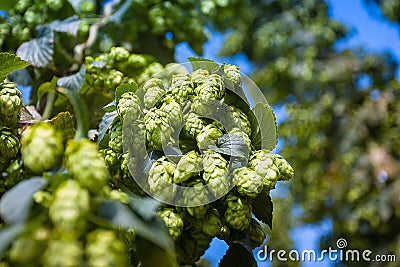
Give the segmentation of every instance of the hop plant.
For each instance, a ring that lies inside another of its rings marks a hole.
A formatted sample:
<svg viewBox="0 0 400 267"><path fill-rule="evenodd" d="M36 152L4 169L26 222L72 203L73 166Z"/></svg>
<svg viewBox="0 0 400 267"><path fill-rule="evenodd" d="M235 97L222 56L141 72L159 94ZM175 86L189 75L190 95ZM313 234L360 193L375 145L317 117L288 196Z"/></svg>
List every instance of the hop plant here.
<svg viewBox="0 0 400 267"><path fill-rule="evenodd" d="M123 126L121 121L117 121L119 122L114 123L111 128L110 131L110 140L108 146L110 148L116 153L122 153L123 147L122 148L123 132Z"/></svg>
<svg viewBox="0 0 400 267"><path fill-rule="evenodd" d="M201 118L196 114L192 112L185 115L184 119L185 123L184 128L185 134L190 138L196 140L197 135L201 132L202 129L206 127L207 124L204 119Z"/></svg>
<svg viewBox="0 0 400 267"><path fill-rule="evenodd" d="M234 65L226 64L224 64L223 68L225 77L234 84L236 85L241 83L241 77L240 68Z"/></svg>
<svg viewBox="0 0 400 267"><path fill-rule="evenodd" d="M226 210L224 214L225 221L233 228L237 230L242 231L246 229L249 225L251 220L251 208L245 199L239 197L234 195L229 195L226 200Z"/></svg>
<svg viewBox="0 0 400 267"><path fill-rule="evenodd" d="M142 112L140 105L140 101L137 95L136 95L132 92L127 92L123 94L122 93L121 97L118 102L117 107L118 114L122 117L123 119L128 111L132 113L132 116L134 116L134 118L138 118L141 116Z"/></svg>
<svg viewBox="0 0 400 267"><path fill-rule="evenodd" d="M213 124L208 125L202 129L196 137L197 145L198 146L200 150L206 150L211 145L215 145L219 137L223 135L223 132Z"/></svg>
<svg viewBox="0 0 400 267"><path fill-rule="evenodd" d="M154 162L151 167L149 171L149 175L148 180L150 191L156 198L168 201L172 200L176 194L176 187L173 183L173 177L176 165L168 161L165 157L161 157L161 158Z"/></svg>
<svg viewBox="0 0 400 267"><path fill-rule="evenodd" d="M71 140L67 143L67 147L65 152L66 156L66 165L67 169L72 176L79 181L82 186L88 189L93 193L97 193L105 186L108 181L108 172L104 161L97 149L96 144L91 142L87 139L82 139L77 141Z"/></svg>
<svg viewBox="0 0 400 267"><path fill-rule="evenodd" d="M128 51L125 48L121 47L112 47L109 54L108 55L108 59L112 61L124 61L128 60L128 59L130 55Z"/></svg>
<svg viewBox="0 0 400 267"><path fill-rule="evenodd" d="M176 183L180 183L185 181L192 177L197 175L202 169L202 160L200 156L194 151L189 152L183 156L181 158L177 164L176 168L174 172L173 181Z"/></svg>
<svg viewBox="0 0 400 267"><path fill-rule="evenodd" d="M158 78L151 78L151 79L145 82L143 86L143 89L145 93L144 96L144 102L145 108L149 109L153 107L157 107L159 103L161 103L163 99L166 92L163 85L162 80Z"/></svg>
<svg viewBox="0 0 400 267"><path fill-rule="evenodd" d="M162 150L163 146L173 143L175 142L171 137L173 133L173 129L171 125L167 115L164 111L154 108L149 110L144 119L146 127L146 139L149 146L157 150Z"/></svg>
<svg viewBox="0 0 400 267"><path fill-rule="evenodd" d="M200 219L204 217L209 207L209 206L204 203L209 203L208 193L204 185L200 179L196 179L186 184L187 187L191 187L190 189L183 192L183 198L184 204L189 205L186 208L187 212L193 217L197 219Z"/></svg>
<svg viewBox="0 0 400 267"><path fill-rule="evenodd" d="M87 260L87 267L111 267L128 266L128 258L126 252L126 247L123 241L119 239L115 231L100 228L89 233L86 237L86 242L85 253Z"/></svg>
<svg viewBox="0 0 400 267"><path fill-rule="evenodd" d="M229 191L229 184L228 177L229 171L227 167L227 161L218 153L211 150L207 150L203 156L203 178L212 194L216 197L221 197Z"/></svg>
<svg viewBox="0 0 400 267"><path fill-rule="evenodd" d="M292 167L282 156L278 154L274 154L273 157L274 165L278 168L280 175L280 179L283 180L290 180L294 175L294 171Z"/></svg>
<svg viewBox="0 0 400 267"><path fill-rule="evenodd" d="M122 82L124 77L124 74L120 71L113 69L111 69L106 77L104 81L104 84L107 88L112 90L119 86Z"/></svg>
<svg viewBox="0 0 400 267"><path fill-rule="evenodd" d="M18 121L20 117L20 109L22 105L22 94L17 88L15 84L11 82L4 82L0 84L0 126L11 126L15 125Z"/></svg>
<svg viewBox="0 0 400 267"><path fill-rule="evenodd" d="M247 116L246 115L241 109L234 106L231 106L230 108L233 121L233 124L235 128L238 128L249 136L251 136L251 126Z"/></svg>
<svg viewBox="0 0 400 267"><path fill-rule="evenodd" d="M179 131L183 121L183 116L181 107L173 98L167 97L164 101L161 107L160 106L160 110L166 113L172 127L177 130Z"/></svg>
<svg viewBox="0 0 400 267"><path fill-rule="evenodd" d="M59 186L55 192L54 196L49 208L49 216L55 227L67 232L72 233L81 233L85 227L86 221L84 217L90 210L90 199L89 192L85 189L80 186L78 182L71 179L68 179Z"/></svg>
<svg viewBox="0 0 400 267"><path fill-rule="evenodd" d="M210 237L214 237L218 235L220 233L222 225L221 216L217 210L213 208L208 210L203 220L199 220L197 221L198 227L203 233Z"/></svg>
<svg viewBox="0 0 400 267"><path fill-rule="evenodd" d="M55 237L51 239L45 252L43 256L43 267L71 267L82 266L83 258L83 245L79 241L74 239L70 237Z"/></svg>
<svg viewBox="0 0 400 267"><path fill-rule="evenodd" d="M222 79L220 75L216 74L211 74L210 76L209 74L207 81L195 88L195 92L198 97L203 101L206 102L211 99L214 99L219 100L224 96L225 92L225 86Z"/></svg>
<svg viewBox="0 0 400 267"><path fill-rule="evenodd" d="M251 139L250 138L242 129L238 128L232 128L228 133L228 134L232 134L237 136L239 137L246 143L248 152L252 151Z"/></svg>
<svg viewBox="0 0 400 267"><path fill-rule="evenodd" d="M158 214L164 222L166 226L168 229L170 235L173 239L175 241L179 240L178 239L181 235L183 231L184 226L184 222L181 216L175 209L169 208L162 208L162 209L158 211Z"/></svg>
<svg viewBox="0 0 400 267"><path fill-rule="evenodd" d="M260 246L263 244L266 237L265 231L264 230L262 226L258 221L253 218L252 218L250 222L250 224L246 230L246 232L249 236L252 248L255 248Z"/></svg>
<svg viewBox="0 0 400 267"><path fill-rule="evenodd" d="M210 74L208 70L201 69L197 69L192 73L191 78L192 82L194 85L196 87L204 83L208 80L208 77Z"/></svg>
<svg viewBox="0 0 400 267"><path fill-rule="evenodd" d="M233 172L233 180L236 185L237 192L241 195L246 197L247 196L253 198L260 194L262 192L263 188L263 179L264 178L259 175L253 170L247 168L247 167L244 167L236 169Z"/></svg>
<svg viewBox="0 0 400 267"><path fill-rule="evenodd" d="M251 169L255 170L256 173L262 177L263 177L263 181L265 188L273 189L280 176L279 170L274 164L274 158L272 154L267 150L259 150L254 153L250 158L248 166Z"/></svg>
<svg viewBox="0 0 400 267"><path fill-rule="evenodd" d="M30 127L23 132L21 140L21 152L24 165L33 172L38 174L52 169L60 163L64 152L64 147L62 137L50 123L39 123Z"/></svg>
<svg viewBox="0 0 400 267"><path fill-rule="evenodd" d="M194 96L193 85L191 78L189 74L177 74L172 76L172 78L170 82L169 89L173 98L179 103L181 104L183 103Z"/></svg>
<svg viewBox="0 0 400 267"><path fill-rule="evenodd" d="M8 128L4 127L0 130L0 162L5 162L15 157L19 151L20 143L19 139L14 131Z"/></svg>
<svg viewBox="0 0 400 267"><path fill-rule="evenodd" d="M114 173L117 171L120 161L119 163L120 158L119 156L113 149L109 148L104 148L106 149L102 149L100 152L102 155L107 166L108 170L110 170L110 172Z"/></svg>

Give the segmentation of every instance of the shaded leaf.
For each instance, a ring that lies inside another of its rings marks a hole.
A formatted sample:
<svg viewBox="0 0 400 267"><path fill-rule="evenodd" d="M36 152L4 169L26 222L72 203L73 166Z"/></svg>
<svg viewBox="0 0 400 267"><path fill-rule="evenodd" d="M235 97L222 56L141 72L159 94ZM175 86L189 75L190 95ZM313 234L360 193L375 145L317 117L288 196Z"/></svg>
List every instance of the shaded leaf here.
<svg viewBox="0 0 400 267"><path fill-rule="evenodd" d="M277 126L275 114L269 105L261 103L257 103L252 110L254 117L248 116L251 124L252 132L251 140L253 145L256 150L262 149L266 149L271 150L275 148L277 144Z"/></svg>
<svg viewBox="0 0 400 267"><path fill-rule="evenodd" d="M67 111L65 112L61 112L54 117L53 119L49 120L49 123L53 125L60 133L62 133L64 141L65 140L71 139L74 137L75 133L74 124L74 120L71 114Z"/></svg>
<svg viewBox="0 0 400 267"><path fill-rule="evenodd" d="M140 265L144 267L155 267L153 266L162 267L178 267L176 257L174 253L164 250L153 243L144 238L138 237L136 240L136 250L135 257L140 261Z"/></svg>
<svg viewBox="0 0 400 267"><path fill-rule="evenodd" d="M45 94L51 92L56 92L57 82L58 78L57 77L53 77L51 81L52 82L46 82L40 85L37 92L38 96L38 99L41 99L44 95Z"/></svg>
<svg viewBox="0 0 400 267"><path fill-rule="evenodd" d="M73 36L77 36L78 31L81 20L75 15L76 16L69 17L62 21L56 20L49 24L48 27L53 31L69 33L73 35Z"/></svg>
<svg viewBox="0 0 400 267"><path fill-rule="evenodd" d="M16 70L24 68L30 65L30 63L23 60L19 57L13 54L0 52L0 81L3 81L7 75L11 73Z"/></svg>
<svg viewBox="0 0 400 267"><path fill-rule="evenodd" d="M42 177L37 177L22 181L15 186L4 194L1 198L0 203L0 215L7 223L12 224L16 224L23 223L27 218L29 214L30 207L33 201L33 194L45 187L47 183Z"/></svg>
<svg viewBox="0 0 400 267"><path fill-rule="evenodd" d="M103 110L106 112L111 112L116 110L116 101L114 100L108 104L102 108L104 109Z"/></svg>
<svg viewBox="0 0 400 267"><path fill-rule="evenodd" d="M23 229L24 231L24 225L20 224L16 224L1 230L0 235L0 257L4 256L3 255L3 254L8 247L10 245L15 241L16 237L20 234Z"/></svg>
<svg viewBox="0 0 400 267"><path fill-rule="evenodd" d="M128 12L132 2L132 0L127 0L121 4L117 9L110 17L110 21L111 21L118 24L122 22L123 22L124 17L127 12Z"/></svg>
<svg viewBox="0 0 400 267"><path fill-rule="evenodd" d="M160 202L159 202L152 198L148 197L131 196L130 199L130 207L135 211L145 220L150 220L155 216L156 212L160 205Z"/></svg>
<svg viewBox="0 0 400 267"><path fill-rule="evenodd" d="M164 250L172 253L174 249L174 245L162 220L157 217L150 221L144 221L137 215L127 206L119 202L111 201L102 205L99 210L99 215L103 218L107 220L113 225L117 227L132 228L135 230L135 234L144 238L148 240L158 246Z"/></svg>
<svg viewBox="0 0 400 267"><path fill-rule="evenodd" d="M75 92L79 92L83 85L85 78L86 70L86 66L83 64L78 72L72 75L70 75L65 77L59 78L56 85L70 90Z"/></svg>
<svg viewBox="0 0 400 267"><path fill-rule="evenodd" d="M239 157L248 160L249 152L246 142L239 136L234 134L225 134L220 137L219 137L217 142L217 146L209 146L210 149L216 152L227 155L235 157Z"/></svg>
<svg viewBox="0 0 400 267"><path fill-rule="evenodd" d="M22 44L17 50L16 54L24 60L29 62L33 65L37 67L45 67L50 66L52 60L52 56L54 52L53 47L54 38L54 34L49 27L42 27L37 38L31 40Z"/></svg>
<svg viewBox="0 0 400 267"><path fill-rule="evenodd" d="M247 248L240 243L233 243L229 248L224 256L221 260L218 265L218 267L256 267L257 265L256 261L254 258L252 251Z"/></svg>
<svg viewBox="0 0 400 267"><path fill-rule="evenodd" d="M42 118L35 108L36 107L29 105L31 106L25 106L21 107L21 114L19 122L21 124L29 124L42 120Z"/></svg>
<svg viewBox="0 0 400 267"><path fill-rule="evenodd" d="M13 82L19 85L26 86L27 86L31 85L32 81L31 77L27 69L18 69L20 70L13 71L13 72L9 74L8 79Z"/></svg>
<svg viewBox="0 0 400 267"><path fill-rule="evenodd" d="M118 116L118 115L117 111L113 111L111 112L106 112L103 116L101 121L99 125L98 140L99 144L101 142L105 135L107 130L109 127L114 121Z"/></svg>
<svg viewBox="0 0 400 267"><path fill-rule="evenodd" d="M273 208L273 203L271 198L268 192L264 191L263 192L256 197L256 198L252 199L253 214L254 214L256 218L266 224L272 229Z"/></svg>
<svg viewBox="0 0 400 267"><path fill-rule="evenodd" d="M188 57L188 59L190 62L192 66L193 71L197 70L198 69L203 69L207 70L211 73L215 72L219 68L219 64L211 60L197 57Z"/></svg>
<svg viewBox="0 0 400 267"><path fill-rule="evenodd" d="M78 12L80 12L82 8L83 3L88 0L68 0L68 1L73 8Z"/></svg>
<svg viewBox="0 0 400 267"><path fill-rule="evenodd" d="M115 100L117 104L122 95L123 94L127 92L131 92L136 93L137 89L138 89L138 85L136 83L133 82L129 83L122 84L116 88L115 95Z"/></svg>

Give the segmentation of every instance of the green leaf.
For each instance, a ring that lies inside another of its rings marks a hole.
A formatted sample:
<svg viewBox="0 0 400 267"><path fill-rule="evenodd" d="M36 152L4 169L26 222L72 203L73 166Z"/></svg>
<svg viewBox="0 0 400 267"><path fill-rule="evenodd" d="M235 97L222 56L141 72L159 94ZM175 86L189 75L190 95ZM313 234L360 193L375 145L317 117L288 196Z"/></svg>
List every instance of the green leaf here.
<svg viewBox="0 0 400 267"><path fill-rule="evenodd" d="M219 64L211 60L197 57L188 57L188 59L190 62L192 66L193 71L197 70L198 69L203 69L207 70L211 73L215 72L219 68Z"/></svg>
<svg viewBox="0 0 400 267"><path fill-rule="evenodd" d="M78 72L72 75L67 76L65 77L59 78L57 82L57 86L59 86L75 92L79 92L81 89L83 85L85 78L86 70L86 66L83 64Z"/></svg>
<svg viewBox="0 0 400 267"><path fill-rule="evenodd" d="M24 60L29 62L33 65L37 67L49 67L52 61L52 56L54 52L53 47L54 38L54 34L49 27L41 27L38 37L22 44L17 50L16 54Z"/></svg>
<svg viewBox="0 0 400 267"><path fill-rule="evenodd" d="M115 22L113 23L119 24L124 21L123 20L125 15L129 10L130 7L132 3L132 0L126 0L110 17L110 21Z"/></svg>
<svg viewBox="0 0 400 267"><path fill-rule="evenodd" d="M116 101L114 100L108 104L107 105L103 107L103 109L105 112L109 112L116 111Z"/></svg>
<svg viewBox="0 0 400 267"><path fill-rule="evenodd" d="M248 148L246 143L245 142L241 137L234 134L225 134L220 137L219 137L217 142L217 146L209 146L210 149L216 152L230 156L243 158L248 161L249 153Z"/></svg>
<svg viewBox="0 0 400 267"><path fill-rule="evenodd" d="M70 4L75 10L75 11L80 12L83 4L83 3L88 0L68 0L68 1Z"/></svg>
<svg viewBox="0 0 400 267"><path fill-rule="evenodd" d="M39 101L44 95L44 94L52 92L56 92L57 82L58 78L57 77L53 77L51 81L52 82L46 82L40 85L37 92Z"/></svg>
<svg viewBox="0 0 400 267"><path fill-rule="evenodd" d="M142 267L155 267L153 266L162 267L178 267L176 257L174 253L164 250L153 243L144 238L137 237L136 242L136 251L135 256L140 262Z"/></svg>
<svg viewBox="0 0 400 267"><path fill-rule="evenodd" d="M273 208L273 203L271 198L268 192L264 191L263 192L256 197L256 198L252 199L252 203L253 213L257 219L263 222L269 226L271 230L272 228Z"/></svg>
<svg viewBox="0 0 400 267"><path fill-rule="evenodd" d="M132 82L130 83L126 83L122 84L116 88L115 95L115 100L117 104L122 95L123 94L127 92L131 92L136 93L137 89L138 89L138 85L136 83Z"/></svg>
<svg viewBox="0 0 400 267"><path fill-rule="evenodd" d="M58 20L53 21L53 22L48 25L52 31L69 33L73 35L73 36L77 36L78 31L81 20L80 20L77 15L70 17L62 21Z"/></svg>
<svg viewBox="0 0 400 267"><path fill-rule="evenodd" d="M30 63L23 60L19 57L13 54L0 52L0 81L3 81L7 75L11 73L16 70L24 68L30 65Z"/></svg>
<svg viewBox="0 0 400 267"><path fill-rule="evenodd" d="M247 248L241 244L239 243L233 243L229 248L224 256L221 260L218 265L218 267L256 267L257 265L256 261L254 258L252 251Z"/></svg>
<svg viewBox="0 0 400 267"><path fill-rule="evenodd" d="M1 230L0 235L0 258L2 257L5 251L8 247L10 245L14 242L16 238L24 229L24 225L20 224L16 224Z"/></svg>
<svg viewBox="0 0 400 267"><path fill-rule="evenodd" d="M108 128L114 121L118 116L118 115L117 111L113 111L111 112L106 112L103 116L101 121L99 125L98 142L100 143L104 137Z"/></svg>
<svg viewBox="0 0 400 267"><path fill-rule="evenodd" d="M151 220L155 215L157 210L160 206L160 202L159 202L152 198L148 197L131 196L130 199L130 207L135 211L145 220Z"/></svg>
<svg viewBox="0 0 400 267"><path fill-rule="evenodd" d="M256 150L263 149L271 150L275 148L277 144L277 127L276 118L274 113L271 107L267 104L257 103L252 110L254 117L248 116L251 124L252 132L251 140L253 145Z"/></svg>
<svg viewBox="0 0 400 267"><path fill-rule="evenodd" d="M99 215L103 218L107 220L113 225L117 227L133 228L138 236L140 236L145 239L146 239L168 252L173 253L174 249L174 245L169 235L165 225L159 217L154 214L154 218L151 220L147 220L145 221L141 218L127 206L119 202L109 201L102 205L99 210Z"/></svg>
<svg viewBox="0 0 400 267"><path fill-rule="evenodd" d="M65 141L74 137L75 133L74 125L74 121L72 115L67 111L65 112L61 112L54 117L53 119L49 120L49 123L53 125L63 136L63 138Z"/></svg>
<svg viewBox="0 0 400 267"><path fill-rule="evenodd" d="M25 222L28 217L29 213L30 207L33 201L33 194L45 187L47 183L43 178L39 177L35 177L27 180L22 181L15 186L4 194L1 198L0 203L0 215L7 223L12 224L19 224Z"/></svg>

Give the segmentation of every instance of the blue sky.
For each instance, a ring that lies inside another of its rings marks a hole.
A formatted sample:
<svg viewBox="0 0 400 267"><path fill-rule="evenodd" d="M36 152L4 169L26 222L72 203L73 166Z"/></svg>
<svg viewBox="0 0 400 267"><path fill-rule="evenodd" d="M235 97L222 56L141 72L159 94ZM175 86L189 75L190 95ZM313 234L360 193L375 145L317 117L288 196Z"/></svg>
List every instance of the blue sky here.
<svg viewBox="0 0 400 267"><path fill-rule="evenodd" d="M370 6L366 7L363 0L327 0L330 6L329 12L330 16L351 28L352 32L350 36L345 39L338 41L335 47L338 50L350 48L361 47L371 52L377 53L388 52L396 56L400 63L400 29L386 19L382 19L381 14L379 9ZM312 249L318 251L318 244L321 234L331 231L332 221L326 220L317 225L305 225L295 229L291 232L291 236L295 242L296 249L300 251ZM224 35L220 33L212 32L210 41L204 45L204 53L203 57L214 60L218 62L224 62L240 66L243 73L249 75L252 71L252 67L249 63L244 55L240 54L230 58L218 58L217 53L224 40ZM212 243L211 248L206 252L205 257L212 261L212 267L216 266L227 247L223 241L215 239ZM190 56L195 56L192 50L185 44L177 45L176 62L187 62L186 58ZM335 266L333 262L325 261L323 262L303 262L301 266L310 267L314 266L323 267ZM284 110L275 109L279 122L285 115ZM259 267L264 267L271 266L271 262L258 262ZM283 193L285 188L275 190L275 194ZM400 77L400 68L397 71L397 77Z"/></svg>

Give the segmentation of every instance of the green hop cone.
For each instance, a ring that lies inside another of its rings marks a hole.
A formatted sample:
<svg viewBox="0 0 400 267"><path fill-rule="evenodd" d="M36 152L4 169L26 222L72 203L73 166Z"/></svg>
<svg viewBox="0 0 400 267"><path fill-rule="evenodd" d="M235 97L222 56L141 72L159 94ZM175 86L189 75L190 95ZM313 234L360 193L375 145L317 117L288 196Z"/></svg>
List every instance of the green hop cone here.
<svg viewBox="0 0 400 267"><path fill-rule="evenodd" d="M197 144L200 150L206 150L211 145L215 145L219 137L223 135L223 132L213 124L209 124L204 128L200 131L200 133L196 136Z"/></svg>
<svg viewBox="0 0 400 267"><path fill-rule="evenodd" d="M176 193L176 185L172 184L173 180L173 176L176 166L176 165L168 161L165 157L161 157L161 158L154 162L152 166L149 171L148 183L149 185L150 191L155 198L166 201L171 201L175 197Z"/></svg>
<svg viewBox="0 0 400 267"><path fill-rule="evenodd" d="M68 179L59 186L55 192L51 203L49 209L49 216L55 227L70 233L81 233L86 225L86 221L84 217L90 210L90 199L89 192L85 189L80 186L79 183L71 179Z"/></svg>
<svg viewBox="0 0 400 267"><path fill-rule="evenodd" d="M124 120L124 124L129 126L124 128L123 132L124 132L123 140L124 144L123 148L130 153L132 156L140 158L145 156L146 148L146 129L144 121L135 119L134 118L130 119L131 114L128 114L129 117Z"/></svg>
<svg viewBox="0 0 400 267"><path fill-rule="evenodd" d="M110 148L106 148L100 151L100 152L102 155L107 166L108 170L110 170L111 173L115 173L118 169L118 167L120 163L120 158L119 154L118 154Z"/></svg>
<svg viewBox="0 0 400 267"><path fill-rule="evenodd" d="M196 140L197 135L201 132L202 129L206 127L207 124L204 119L200 118L197 114L191 112L185 115L184 118L185 123L184 128L185 135L194 140Z"/></svg>
<svg viewBox="0 0 400 267"><path fill-rule="evenodd" d="M229 171L227 167L227 161L218 153L211 150L207 150L203 156L203 179L208 186L208 188L213 195L213 196L217 198L221 197L226 194L229 190L229 181L228 179Z"/></svg>
<svg viewBox="0 0 400 267"><path fill-rule="evenodd" d="M206 214L203 220L199 220L195 222L199 225L197 227L205 234L210 237L214 237L218 235L220 233L222 225L221 216L217 210L215 209L209 209Z"/></svg>
<svg viewBox="0 0 400 267"><path fill-rule="evenodd" d="M85 253L87 260L87 267L113 267L128 266L128 258L126 252L126 247L124 242L119 239L115 231L111 230L103 229L99 228L94 231L89 233L86 238L86 242Z"/></svg>
<svg viewBox="0 0 400 267"><path fill-rule="evenodd" d="M136 95L132 92L127 92L123 94L122 93L121 97L118 102L117 107L118 114L123 118L124 118L128 111L134 114L131 115L135 118L139 118L142 114L142 111L140 105L140 101L137 95Z"/></svg>
<svg viewBox="0 0 400 267"><path fill-rule="evenodd" d="M8 159L14 158L17 154L19 150L20 144L20 142L15 132L9 128L3 127L0 131L0 163L2 160L1 161L2 158L4 162L10 160Z"/></svg>
<svg viewBox="0 0 400 267"><path fill-rule="evenodd" d="M146 139L149 147L158 150L162 150L165 145L173 144L174 142L171 137L173 133L173 129L168 118L168 116L165 112L155 108L149 110L144 119L146 128Z"/></svg>
<svg viewBox="0 0 400 267"><path fill-rule="evenodd" d="M72 267L83 266L83 246L80 242L76 240L72 240L71 238L64 237L60 238L59 237L51 239L49 243L47 248L43 256L43 267Z"/></svg>
<svg viewBox="0 0 400 267"><path fill-rule="evenodd" d="M11 126L15 125L18 121L20 117L20 109L23 103L22 100L22 95L14 83L10 82L0 83L0 126Z"/></svg>
<svg viewBox="0 0 400 267"><path fill-rule="evenodd" d="M280 180L290 180L294 175L294 171L292 167L282 156L278 154L274 154L273 157L274 165L279 169L280 175Z"/></svg>
<svg viewBox="0 0 400 267"><path fill-rule="evenodd" d="M158 214L164 222L166 226L168 229L170 235L174 241L177 241L183 232L184 222L182 218L176 210L171 208L164 208L159 211L158 210Z"/></svg>
<svg viewBox="0 0 400 267"><path fill-rule="evenodd" d="M60 163L64 152L64 147L62 137L53 126L47 123L39 123L34 125L33 125L23 132L21 140L21 152L24 165L32 171L38 174L52 169Z"/></svg>
<svg viewBox="0 0 400 267"><path fill-rule="evenodd" d="M156 62L152 63L140 74L141 75L137 78L138 84L142 84L147 81L151 78L155 76L156 74L161 73L164 69L164 68L160 63Z"/></svg>
<svg viewBox="0 0 400 267"><path fill-rule="evenodd" d="M263 189L263 177L259 176L254 170L248 169L247 167L244 167L236 169L233 172L233 180L236 185L237 192L241 195L243 196L247 196L251 198L255 197L261 193Z"/></svg>
<svg viewBox="0 0 400 267"><path fill-rule="evenodd" d="M210 76L209 74L207 81L195 88L195 94L199 96L202 101L206 102L211 99L221 100L225 93L225 86L222 79L220 75L216 74L211 74Z"/></svg>
<svg viewBox="0 0 400 267"><path fill-rule="evenodd" d="M160 110L166 113L169 120L171 122L171 126L178 131L180 128L182 124L183 120L183 116L181 107L176 101L169 97L164 100L164 101L161 107L160 106Z"/></svg>
<svg viewBox="0 0 400 267"><path fill-rule="evenodd" d="M144 102L145 108L149 109L154 107L158 107L158 104L161 103L166 93L166 91L163 86L162 80L158 78L151 78L151 79L145 82L143 86L143 89L145 93L144 96Z"/></svg>
<svg viewBox="0 0 400 267"><path fill-rule="evenodd" d="M187 100L193 97L194 96L193 85L190 74L175 74L170 81L169 90L170 91L172 96L175 100L177 102L180 104L184 103Z"/></svg>
<svg viewBox="0 0 400 267"><path fill-rule="evenodd" d="M123 149L122 145L123 135L123 127L122 122L118 121L119 122L114 123L111 128L110 131L110 140L108 146L110 148L116 153L122 153Z"/></svg>
<svg viewBox="0 0 400 267"><path fill-rule="evenodd" d="M200 219L204 217L209 207L206 203L210 202L209 201L208 191L200 179L198 179L189 182L184 186L191 187L183 191L183 201L185 205L187 205L186 209L189 214L196 219Z"/></svg>
<svg viewBox="0 0 400 267"><path fill-rule="evenodd" d="M251 125L246 115L241 109L234 106L231 106L230 108L233 121L233 124L235 128L239 128L241 130L249 136L251 136Z"/></svg>
<svg viewBox="0 0 400 267"><path fill-rule="evenodd" d="M240 68L236 66L228 64L225 64L224 67L224 73L226 78L234 84L241 84L241 79Z"/></svg>
<svg viewBox="0 0 400 267"><path fill-rule="evenodd" d="M82 186L86 188L93 193L97 193L107 184L109 176L107 168L103 159L97 149L97 145L87 139L82 139L77 141L71 140L67 143L66 154L66 165L67 169L72 176L79 181Z"/></svg>
<svg viewBox="0 0 400 267"><path fill-rule="evenodd" d="M270 153L269 150L259 150L254 153L250 158L249 162L248 167L253 170L259 175L263 178L264 188L270 190L275 188L276 183L280 177L280 173L278 168L274 165L274 161L273 154Z"/></svg>
<svg viewBox="0 0 400 267"><path fill-rule="evenodd" d="M174 172L174 176L173 179L174 183L179 183L183 182L187 180L191 177L196 176L202 169L202 160L200 156L194 151L191 151L181 157Z"/></svg>
<svg viewBox="0 0 400 267"><path fill-rule="evenodd" d="M249 226L251 218L251 208L245 199L239 197L234 195L229 195L226 200L226 204L227 208L224 214L224 217L227 223L233 228L240 231L244 230Z"/></svg>
<svg viewBox="0 0 400 267"><path fill-rule="evenodd" d="M112 61L124 61L128 60L129 56L129 52L123 47L112 47L109 54L108 55L108 59Z"/></svg>
<svg viewBox="0 0 400 267"><path fill-rule="evenodd" d="M252 249L258 247L262 245L266 237L266 236L265 232L262 226L258 221L253 218L252 217L250 224L246 230L246 232L248 235L250 239Z"/></svg>
<svg viewBox="0 0 400 267"><path fill-rule="evenodd" d="M197 69L192 73L191 78L192 82L194 85L196 87L204 83L208 80L208 76L210 75L209 71L204 69Z"/></svg>
<svg viewBox="0 0 400 267"><path fill-rule="evenodd" d="M117 70L113 69L111 69L107 75L104 81L104 85L109 89L113 90L121 84L123 80L124 76L125 75L121 72Z"/></svg>

